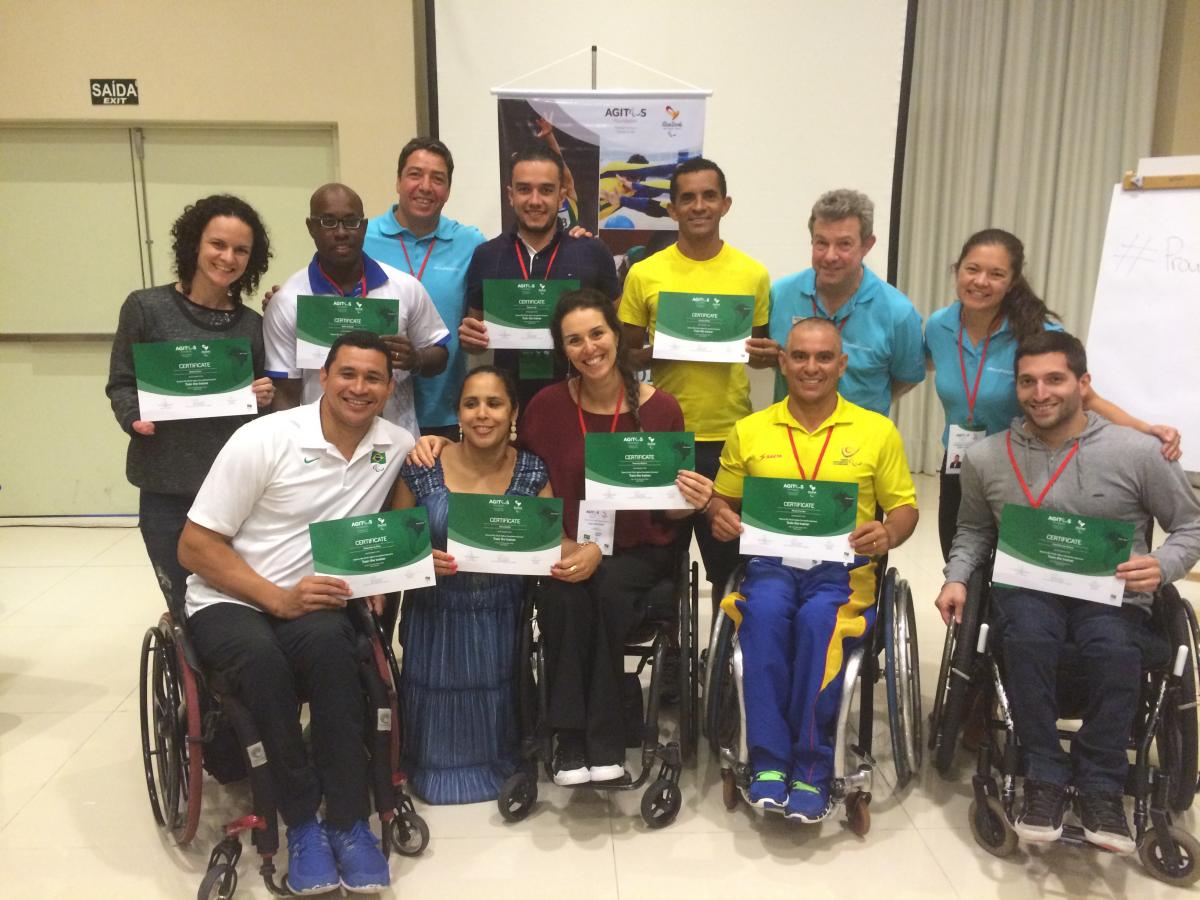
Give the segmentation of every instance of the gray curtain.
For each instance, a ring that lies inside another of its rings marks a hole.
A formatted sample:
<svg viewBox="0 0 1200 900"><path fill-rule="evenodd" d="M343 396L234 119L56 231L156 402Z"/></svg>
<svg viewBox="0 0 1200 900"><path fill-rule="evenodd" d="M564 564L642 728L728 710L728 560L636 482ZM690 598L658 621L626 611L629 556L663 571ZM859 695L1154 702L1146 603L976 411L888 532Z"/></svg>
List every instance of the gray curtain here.
<svg viewBox="0 0 1200 900"><path fill-rule="evenodd" d="M1025 242L1027 279L1073 333L1086 336L1112 185L1150 151L1165 1L1156 0L919 0L913 77L903 188L898 284L924 317L955 299L950 268L963 241L974 231L993 226L1010 230ZM914 471L937 472L943 414L930 380L900 401L897 418Z"/></svg>

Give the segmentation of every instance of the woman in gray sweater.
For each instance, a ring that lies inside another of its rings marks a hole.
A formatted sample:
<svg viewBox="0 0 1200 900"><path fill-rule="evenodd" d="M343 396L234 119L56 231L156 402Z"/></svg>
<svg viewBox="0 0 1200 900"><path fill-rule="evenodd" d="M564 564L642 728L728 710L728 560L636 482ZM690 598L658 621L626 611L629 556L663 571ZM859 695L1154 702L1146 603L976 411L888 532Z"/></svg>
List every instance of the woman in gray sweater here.
<svg viewBox="0 0 1200 900"><path fill-rule="evenodd" d="M141 419L132 347L137 343L245 338L250 342L255 379L252 386L261 413L273 400L272 382L265 376L261 315L243 305L242 296L255 290L269 263L269 237L256 211L238 197L214 194L186 207L171 229L177 282L132 292L123 304L112 349L107 392L117 422L130 437L126 468L127 479L140 489L139 525L148 553L170 608L181 611L187 573L177 561L177 545L187 512L217 453L232 433L252 416L234 416L154 422Z"/></svg>

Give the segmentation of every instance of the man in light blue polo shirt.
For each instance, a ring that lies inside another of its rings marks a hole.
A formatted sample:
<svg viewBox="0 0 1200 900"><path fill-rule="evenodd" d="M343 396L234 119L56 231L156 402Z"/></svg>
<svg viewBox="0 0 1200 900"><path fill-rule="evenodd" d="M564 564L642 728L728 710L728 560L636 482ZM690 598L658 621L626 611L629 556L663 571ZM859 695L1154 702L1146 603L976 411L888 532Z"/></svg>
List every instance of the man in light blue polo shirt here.
<svg viewBox="0 0 1200 900"><path fill-rule="evenodd" d="M837 390L850 402L888 416L892 401L925 379L921 318L905 294L883 281L862 263L865 256L875 244L872 201L860 192L841 188L823 194L814 205L809 223L812 246L812 268L778 279L772 287L768 338L748 341L752 363L775 359L795 321L815 316L832 320L841 334L848 365ZM787 396L782 376L776 371L775 401Z"/></svg>
<svg viewBox="0 0 1200 900"><path fill-rule="evenodd" d="M406 143L399 156L397 186L398 201L391 210L369 220L364 248L368 255L418 279L429 293L437 310L450 331L448 364L442 374L414 381L415 408L421 432L457 439L457 399L466 370L466 355L461 351L456 329L465 312L464 299L466 270L475 248L486 240L480 230L441 215L450 193L454 165L452 155L444 143L432 138L417 137Z"/></svg>

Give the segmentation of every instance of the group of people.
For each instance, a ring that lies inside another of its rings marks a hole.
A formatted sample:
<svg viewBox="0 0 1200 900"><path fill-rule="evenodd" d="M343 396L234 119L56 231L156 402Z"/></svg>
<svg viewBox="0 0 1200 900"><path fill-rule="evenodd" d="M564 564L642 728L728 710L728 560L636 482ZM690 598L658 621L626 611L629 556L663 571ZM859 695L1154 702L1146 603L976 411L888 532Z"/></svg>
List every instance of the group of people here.
<svg viewBox="0 0 1200 900"><path fill-rule="evenodd" d="M311 262L269 294L264 321L244 304L268 268L269 238L255 211L234 196L206 197L186 209L173 228L176 283L133 292L122 307L107 389L117 421L130 436L127 476L140 489L141 533L169 604L186 622L203 662L226 671L259 723L288 835L293 890L374 890L388 883L387 864L368 828L363 718L345 581L313 573L307 526L313 522L418 505L428 511L437 584L405 594L400 617L405 760L415 792L430 803L461 803L492 799L518 762L512 671L524 585L518 576L460 573L446 550L448 498L453 492L557 497L563 500L562 554L536 589L537 617L547 656L548 724L557 734L553 779L566 786L623 777L622 644L643 616L646 591L673 572L673 556L694 530L716 603L737 563L741 500L746 476L839 481L858 485L853 564L786 565L778 558L750 558L734 616L744 650L752 803L802 821L819 821L828 811L842 659L872 627L877 559L906 540L918 524L915 491L890 404L932 371L947 421L939 523L948 579L937 604L953 616L970 570L985 561L1003 503L1018 482L1053 506L1143 522L1154 514L1172 533L1165 548L1147 556L1143 530L1120 573L1129 589L1122 608L1014 591L1005 639L1028 664L1019 737L1035 759L1021 819L1031 840L1053 833L1073 771L1053 749L1053 657L1044 647L1093 634L1097 661L1121 650L1127 662L1095 673L1106 684L1091 742L1078 754L1075 787L1120 802L1114 745L1137 678L1127 676L1147 591L1184 573L1200 554L1200 511L1177 463L1178 432L1138 421L1094 394L1078 342L1064 333L1025 279L1023 245L1010 233L990 228L969 238L954 266L957 299L924 323L909 300L863 264L874 243L872 202L856 190L834 190L818 198L810 218L812 267L772 282L764 266L720 238L721 221L733 204L723 171L709 159L689 158L670 172L667 211L678 226L677 242L631 266L622 286L605 245L558 218L569 186L561 157L541 142L512 156L507 191L517 225L491 240L442 214L452 186L453 158L444 143L417 137L401 150L393 208L369 220L355 191L335 183L314 192L306 224L316 249ZM250 339L259 415L148 423L139 417L132 349L135 343L234 336ZM577 533L588 432L687 431L695 436L695 471L679 471L676 484L690 509L617 511L610 554ZM676 293L736 295L750 304L749 367L776 370L776 402L753 413L744 364L656 360L652 351L659 307ZM554 352L495 350L493 364L468 370L468 356L489 350L483 284L490 279L568 281L550 324ZM335 341L319 371L296 365L297 298L306 295L395 299L400 311L395 334L348 333ZM1106 800L1088 830L1113 843L1129 828ZM300 696L311 704L312 746L307 749L295 716Z"/></svg>

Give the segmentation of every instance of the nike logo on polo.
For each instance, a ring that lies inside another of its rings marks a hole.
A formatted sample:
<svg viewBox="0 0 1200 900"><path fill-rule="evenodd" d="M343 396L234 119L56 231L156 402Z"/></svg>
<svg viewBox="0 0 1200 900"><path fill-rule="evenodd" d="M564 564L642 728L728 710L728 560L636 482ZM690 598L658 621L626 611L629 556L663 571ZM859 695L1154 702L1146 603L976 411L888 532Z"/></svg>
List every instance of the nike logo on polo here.
<svg viewBox="0 0 1200 900"><path fill-rule="evenodd" d="M305 457L303 461L306 465L317 461L320 457L315 457L311 459Z"/></svg>

